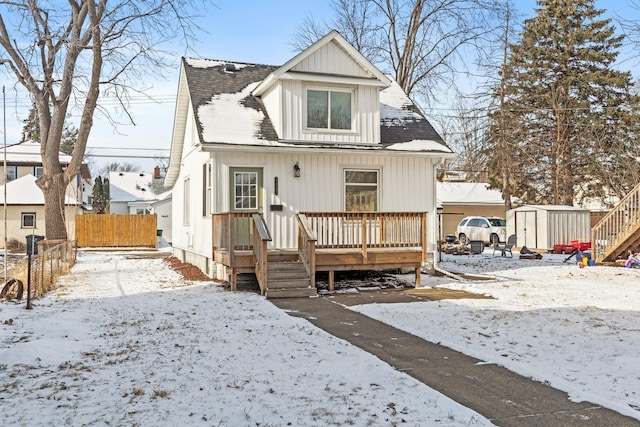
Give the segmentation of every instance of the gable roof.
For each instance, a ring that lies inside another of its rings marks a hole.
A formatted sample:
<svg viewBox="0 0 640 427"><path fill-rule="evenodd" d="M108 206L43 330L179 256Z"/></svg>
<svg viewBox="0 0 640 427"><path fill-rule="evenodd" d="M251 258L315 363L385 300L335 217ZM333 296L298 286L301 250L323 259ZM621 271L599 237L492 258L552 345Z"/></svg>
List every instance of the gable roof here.
<svg viewBox="0 0 640 427"><path fill-rule="evenodd" d="M36 177L30 174L28 174L17 179L10 181L6 185L6 195L7 205L44 205L44 196L42 191L36 184ZM65 195L65 205L75 205L79 203L75 198ZM0 204L4 204L4 186L0 184Z"/></svg>
<svg viewBox="0 0 640 427"><path fill-rule="evenodd" d="M152 185L153 177L152 173L131 172L109 171L109 194L111 202L124 202L147 201L157 200L158 196L153 191Z"/></svg>
<svg viewBox="0 0 640 427"><path fill-rule="evenodd" d="M326 35L320 39L278 68L259 83L253 91L254 96L259 96L262 94L279 79L284 78L286 74L292 71L296 71L295 78L301 80L313 79L315 81L319 81L319 75L324 75L324 79L320 80L344 82L344 75L328 68L333 64L323 64L318 61L314 61L316 68L313 72L309 72L303 67L297 67L302 63L324 47L328 45L334 45L341 50L360 67L361 77L354 77L353 69L348 77L349 81L355 81L359 84L365 84L386 87L391 84L390 79L382 73L356 49L336 30L332 30ZM318 65L326 67L318 69Z"/></svg>
<svg viewBox="0 0 640 427"><path fill-rule="evenodd" d="M41 147L40 142L30 140L21 142L6 147L7 159L7 163L14 165L29 165L42 166ZM92 177L88 166L86 163L82 163L80 167L80 173L83 178L88 180ZM68 165L71 162L72 156L59 152L59 160L62 166Z"/></svg>
<svg viewBox="0 0 640 427"><path fill-rule="evenodd" d="M35 164L42 165L41 148L41 144L36 141L29 140L11 145L6 147L7 158L7 162L16 163ZM63 153L59 153L60 164L68 164L71 160L71 156Z"/></svg>
<svg viewBox="0 0 640 427"><path fill-rule="evenodd" d="M267 148L338 150L391 150L395 152L425 153L451 157L453 153L419 109L390 76L382 73L354 48L336 31L331 32L282 66L255 64L217 60L183 58L181 68L169 166L165 179L165 185L172 186L178 178L189 110L193 111L199 143L203 146L259 146ZM380 144L335 144L331 142L307 142L280 140L259 95L276 82L278 78L311 79L316 81L349 82L380 87ZM304 72L297 66L311 57L320 49L329 45L347 55L357 64L358 69L354 71L355 77L332 74L321 68L321 72Z"/></svg>
<svg viewBox="0 0 640 427"><path fill-rule="evenodd" d="M437 182L436 191L437 189L437 203L439 207L444 204L455 205L504 205L501 191L494 189L489 189L489 185L485 183L457 182Z"/></svg>

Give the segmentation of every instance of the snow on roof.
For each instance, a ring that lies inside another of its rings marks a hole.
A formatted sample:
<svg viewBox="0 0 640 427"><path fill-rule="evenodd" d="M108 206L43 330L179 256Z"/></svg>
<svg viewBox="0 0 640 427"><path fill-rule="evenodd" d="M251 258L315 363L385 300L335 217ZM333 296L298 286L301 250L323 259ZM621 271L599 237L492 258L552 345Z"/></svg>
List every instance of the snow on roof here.
<svg viewBox="0 0 640 427"><path fill-rule="evenodd" d="M215 60L200 58L199 59L193 58L185 58L185 61L191 66L195 68L201 68L203 69L221 66L222 65L228 68L228 72L231 72L239 70L245 67L251 66L251 64L242 63L238 63L230 61Z"/></svg>
<svg viewBox="0 0 640 427"><path fill-rule="evenodd" d="M261 124L265 117L264 112L251 108L247 108L243 101L250 95L252 90L257 86L258 81L250 84L237 93L225 93L216 95L206 104L199 106L197 115L202 127L202 137L205 142L222 142L230 144L246 144L251 142L263 145L275 145L273 141L266 141L260 138Z"/></svg>
<svg viewBox="0 0 640 427"><path fill-rule="evenodd" d="M30 174L8 182L6 189L7 196L6 200L8 205L44 205L44 196L41 189L36 184L36 177ZM65 204L70 205L74 205L78 204L74 197L65 196ZM0 204L4 204L4 186L0 184Z"/></svg>
<svg viewBox="0 0 640 427"><path fill-rule="evenodd" d="M11 145L6 148L8 162L42 163L41 152L41 143L34 141L27 141ZM61 163L69 163L71 160L71 156L60 152L59 158Z"/></svg>
<svg viewBox="0 0 640 427"><path fill-rule="evenodd" d="M413 107L413 104L396 81L392 79L391 85L380 92L380 116L382 124L389 126L394 125L399 125L403 122L424 119L421 115L408 109Z"/></svg>
<svg viewBox="0 0 640 427"><path fill-rule="evenodd" d="M129 172L109 171L109 188L111 201L121 201L125 202L144 201L156 200L157 196L152 189L153 176L151 173L135 172Z"/></svg>
<svg viewBox="0 0 640 427"><path fill-rule="evenodd" d="M504 205L502 194L499 190L489 189L489 185L485 183L455 182L437 182L437 201L438 205L445 204L462 204L469 205L474 204L497 205Z"/></svg>
<svg viewBox="0 0 640 427"><path fill-rule="evenodd" d="M532 210L536 210L557 211L568 211L585 212L589 212L589 210L583 208L571 206L563 205L535 205L527 205L521 206L517 208L511 209L521 211Z"/></svg>
<svg viewBox="0 0 640 427"><path fill-rule="evenodd" d="M412 140L414 141L395 143L397 144L392 144L386 147L387 150L410 151L425 151L429 152L438 151L443 151L443 144L440 142L432 140ZM453 152L449 150L445 152Z"/></svg>

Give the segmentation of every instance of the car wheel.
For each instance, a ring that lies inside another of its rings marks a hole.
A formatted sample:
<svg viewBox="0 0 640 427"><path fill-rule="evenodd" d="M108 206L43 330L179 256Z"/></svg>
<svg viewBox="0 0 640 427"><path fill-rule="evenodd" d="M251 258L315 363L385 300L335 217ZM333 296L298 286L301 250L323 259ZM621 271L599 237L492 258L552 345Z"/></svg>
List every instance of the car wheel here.
<svg viewBox="0 0 640 427"><path fill-rule="evenodd" d="M498 235L494 234L491 234L490 238L490 242L492 246L493 245L497 243L499 243L499 239Z"/></svg>
<svg viewBox="0 0 640 427"><path fill-rule="evenodd" d="M462 232L459 236L459 240L461 244L466 245L468 243L468 239L466 235L463 233Z"/></svg>

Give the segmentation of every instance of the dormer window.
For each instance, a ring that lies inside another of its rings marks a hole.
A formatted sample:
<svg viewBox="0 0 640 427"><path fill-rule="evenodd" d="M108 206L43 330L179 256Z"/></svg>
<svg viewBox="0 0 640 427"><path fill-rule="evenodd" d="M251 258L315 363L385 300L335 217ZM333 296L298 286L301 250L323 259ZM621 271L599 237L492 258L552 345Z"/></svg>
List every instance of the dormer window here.
<svg viewBox="0 0 640 427"><path fill-rule="evenodd" d="M308 129L345 130L352 130L352 112L353 92L348 90L333 89L329 90L313 89L308 89L306 94L307 96L307 121L306 126Z"/></svg>

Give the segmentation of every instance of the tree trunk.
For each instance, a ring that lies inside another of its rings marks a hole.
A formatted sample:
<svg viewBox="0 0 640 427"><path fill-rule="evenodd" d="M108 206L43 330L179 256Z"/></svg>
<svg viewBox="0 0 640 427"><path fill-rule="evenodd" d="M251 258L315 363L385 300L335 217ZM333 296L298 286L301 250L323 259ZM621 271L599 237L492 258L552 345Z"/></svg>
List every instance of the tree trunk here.
<svg viewBox="0 0 640 427"><path fill-rule="evenodd" d="M65 194L68 183L65 183L63 172L59 172L51 176L44 175L36 181L43 193L45 202L45 214L46 222L45 237L49 240L65 240L68 238L65 221Z"/></svg>

